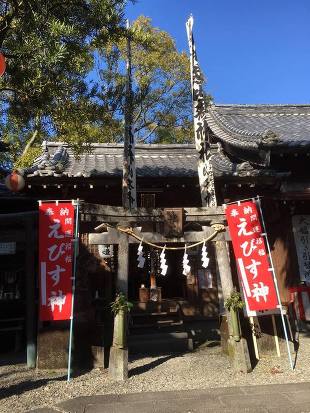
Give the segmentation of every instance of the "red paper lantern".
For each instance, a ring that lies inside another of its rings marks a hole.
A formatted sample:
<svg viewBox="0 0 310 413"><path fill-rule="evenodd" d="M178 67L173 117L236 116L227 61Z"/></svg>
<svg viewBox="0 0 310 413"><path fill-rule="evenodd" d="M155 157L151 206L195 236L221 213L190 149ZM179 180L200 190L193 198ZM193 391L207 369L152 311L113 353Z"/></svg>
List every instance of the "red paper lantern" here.
<svg viewBox="0 0 310 413"><path fill-rule="evenodd" d="M5 73L6 67L6 62L5 57L1 52L0 54L0 76L1 76Z"/></svg>
<svg viewBox="0 0 310 413"><path fill-rule="evenodd" d="M25 181L22 175L20 175L17 171L13 171L12 173L5 178L5 184L7 187L9 189L14 192L17 192L23 189L25 185Z"/></svg>

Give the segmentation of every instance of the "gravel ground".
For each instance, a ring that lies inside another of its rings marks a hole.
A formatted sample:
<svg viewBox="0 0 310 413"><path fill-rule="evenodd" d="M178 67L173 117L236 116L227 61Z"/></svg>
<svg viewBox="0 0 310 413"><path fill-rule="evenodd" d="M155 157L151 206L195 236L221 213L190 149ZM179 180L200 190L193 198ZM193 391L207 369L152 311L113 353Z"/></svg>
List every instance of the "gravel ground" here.
<svg viewBox="0 0 310 413"><path fill-rule="evenodd" d="M52 406L61 401L79 396L129 393L136 392L193 389L204 389L212 387L220 387L277 383L302 382L310 380L310 336L301 336L295 371L290 370L287 358L287 354L283 352L282 357L271 356L265 357L259 362L253 372L249 374L235 373L230 367L227 357L222 354L219 346L212 347L204 346L194 352L181 355L137 358L129 361L130 377L126 382L112 383L109 379L107 370L96 369L73 378L70 383L66 383L66 372L44 371L30 370L23 364L0 365L0 412L16 413L43 406Z"/></svg>

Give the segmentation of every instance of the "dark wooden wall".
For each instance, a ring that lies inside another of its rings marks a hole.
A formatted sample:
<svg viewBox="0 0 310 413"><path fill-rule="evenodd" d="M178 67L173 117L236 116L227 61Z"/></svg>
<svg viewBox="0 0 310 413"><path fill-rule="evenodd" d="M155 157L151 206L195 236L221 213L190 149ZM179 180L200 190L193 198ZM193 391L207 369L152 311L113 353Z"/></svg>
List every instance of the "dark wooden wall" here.
<svg viewBox="0 0 310 413"><path fill-rule="evenodd" d="M99 178L95 179L87 178L38 178L32 180L30 189L26 184L25 192L26 196L36 199L80 199L86 202L104 205L118 206L122 206L122 199L121 178ZM151 193L155 194L155 208L168 207L188 207L201 206L201 199L198 178L166 178L138 178L137 183L137 192L138 206L141 206L141 195L145 193Z"/></svg>

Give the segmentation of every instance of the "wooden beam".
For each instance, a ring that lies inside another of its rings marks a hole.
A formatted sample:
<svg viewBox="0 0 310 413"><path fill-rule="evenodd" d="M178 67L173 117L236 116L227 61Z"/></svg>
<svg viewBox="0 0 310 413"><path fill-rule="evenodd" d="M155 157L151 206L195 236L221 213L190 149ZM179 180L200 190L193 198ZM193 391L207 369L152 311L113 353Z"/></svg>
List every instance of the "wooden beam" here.
<svg viewBox="0 0 310 413"><path fill-rule="evenodd" d="M203 231L195 231L185 232L183 237L177 238L168 238L158 233L145 232L141 232L137 229L134 229L134 233L142 238L142 236L145 242L149 241L155 243L184 243L197 242L201 241L209 236L214 233L214 229L205 226ZM112 228L108 228L108 231L100 234L94 233L89 233L89 244L95 245L110 244L119 244L122 238L122 233L116 229ZM139 243L139 241L133 237L128 236L128 242L131 244ZM219 234L212 241L219 239Z"/></svg>
<svg viewBox="0 0 310 413"><path fill-rule="evenodd" d="M139 208L129 211L121 207L107 206L83 203L81 206L82 221L116 223L121 221L126 223L145 222L163 222L164 218L164 209L155 209ZM213 221L225 221L225 215L222 206L211 208L207 207L195 208L184 208L185 222L199 222L201 223Z"/></svg>
<svg viewBox="0 0 310 413"><path fill-rule="evenodd" d="M145 215L147 216L151 215L155 216L162 215L163 209L159 208L155 209L142 208L137 208L131 211L119 206L110 206L97 204L83 203L81 205L81 213L87 213L103 215L126 216L141 216ZM224 215L222 205L217 207L184 207L185 212L192 215Z"/></svg>

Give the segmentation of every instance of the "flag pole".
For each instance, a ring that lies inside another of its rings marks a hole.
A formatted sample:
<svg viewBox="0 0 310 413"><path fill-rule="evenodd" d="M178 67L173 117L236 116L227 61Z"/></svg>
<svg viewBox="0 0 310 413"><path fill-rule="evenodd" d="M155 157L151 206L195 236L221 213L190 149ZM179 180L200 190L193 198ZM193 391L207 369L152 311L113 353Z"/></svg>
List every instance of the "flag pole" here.
<svg viewBox="0 0 310 413"><path fill-rule="evenodd" d="M71 305L70 326L69 340L68 361L68 365L67 382L69 382L71 377L72 348L73 328L74 301L75 295L76 270L77 266L78 245L79 223L79 200L73 201L72 199L72 203L75 207L75 220L74 243L74 247L73 266L72 289L72 301Z"/></svg>
<svg viewBox="0 0 310 413"><path fill-rule="evenodd" d="M197 162L199 183L200 187L202 206L216 207L217 203L213 170L211 162L210 142L207 138L206 127L206 115L207 113L205 99L203 88L204 78L198 63L196 50L193 33L193 28L194 20L191 14L186 23L186 27L190 56L190 64L191 86L193 113L193 121L195 141L195 145L199 155Z"/></svg>
<svg viewBox="0 0 310 413"><path fill-rule="evenodd" d="M283 310L277 281L274 267L268 238L266 228L264 217L262 211L260 197L256 197L256 202L259 208L260 213L264 231L264 234L268 251L270 261L271 265L271 269L275 286L281 317L286 343L289 361L291 369L294 370L294 368L290 350L287 331Z"/></svg>
<svg viewBox="0 0 310 413"><path fill-rule="evenodd" d="M124 139L123 168L122 191L122 206L129 210L137 208L136 177L135 154L135 140L134 131L133 108L132 72L131 36L129 19L126 23L127 35L127 57L126 66L127 76L125 96L124 121L125 122Z"/></svg>

